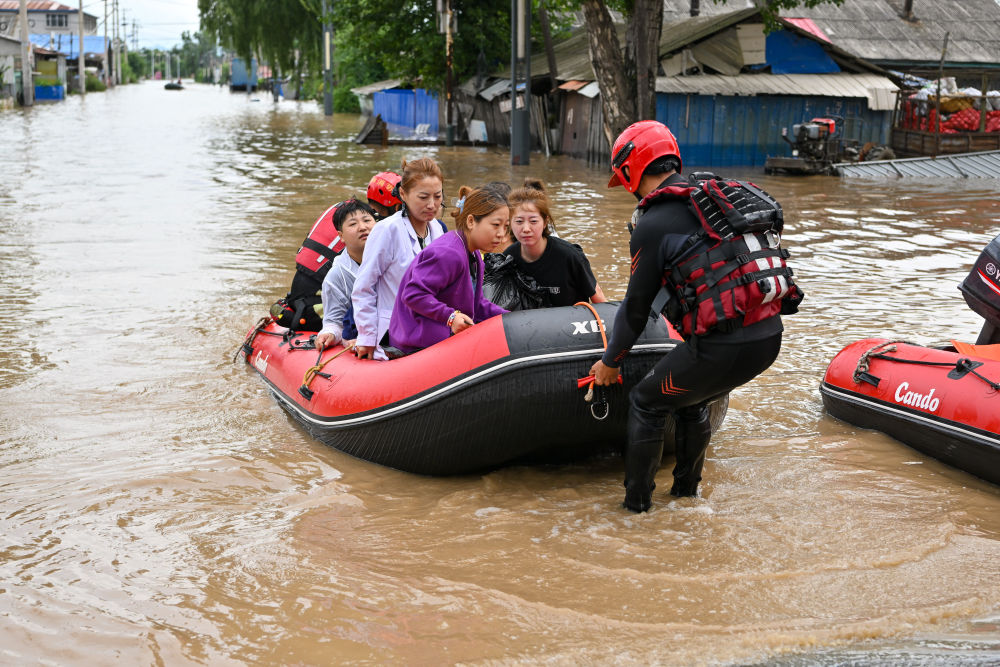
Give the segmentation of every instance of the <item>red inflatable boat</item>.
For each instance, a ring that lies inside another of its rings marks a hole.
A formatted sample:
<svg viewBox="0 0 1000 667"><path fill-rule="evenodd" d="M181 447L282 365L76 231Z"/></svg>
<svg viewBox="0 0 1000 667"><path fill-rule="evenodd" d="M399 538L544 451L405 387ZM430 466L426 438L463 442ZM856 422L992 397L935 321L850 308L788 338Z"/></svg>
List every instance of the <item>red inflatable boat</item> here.
<svg viewBox="0 0 1000 667"><path fill-rule="evenodd" d="M975 346L954 341L952 347L936 348L874 338L852 343L835 356L828 368L820 388L825 407L831 415L856 425L882 431L926 454L996 484L1000 484L1000 344L1000 258L1000 239L999 235L985 250L960 288L968 304L987 320Z"/></svg>
<svg viewBox="0 0 1000 667"><path fill-rule="evenodd" d="M628 390L662 357L676 346L680 337L660 318L652 318L623 366L623 385L595 392L594 402L586 402L581 380L604 351L600 327L590 309L580 306L514 312L492 318L427 349L390 361L359 360L339 346L317 354L309 333L294 333L266 319L249 334L240 352L262 378L283 408L319 440L353 456L405 471L433 475L463 474L523 461L580 459L624 445ZM728 395L712 404L713 427L722 423L728 405ZM594 306L609 329L618 305L605 302ZM672 424L665 433L665 453L673 452Z"/></svg>
<svg viewBox="0 0 1000 667"><path fill-rule="evenodd" d="M959 354L954 348L936 349L881 339L866 339L847 346L831 361L820 388L825 408L833 416L859 426L884 432L924 453L996 484L1000 484L1000 361Z"/></svg>

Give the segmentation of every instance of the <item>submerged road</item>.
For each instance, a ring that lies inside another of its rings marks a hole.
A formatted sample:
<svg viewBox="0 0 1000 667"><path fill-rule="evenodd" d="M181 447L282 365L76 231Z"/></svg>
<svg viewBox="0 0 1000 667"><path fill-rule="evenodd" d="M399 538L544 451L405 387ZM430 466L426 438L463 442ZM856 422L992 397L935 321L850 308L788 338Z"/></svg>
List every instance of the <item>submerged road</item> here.
<svg viewBox="0 0 1000 667"><path fill-rule="evenodd" d="M622 465L617 458L564 467L510 468L479 476L439 479L409 475L350 458L311 439L281 410L252 371L231 358L244 333L289 286L295 250L316 217L333 202L362 192L370 176L407 158L431 155L444 169L449 204L462 184L540 177L551 187L559 233L583 246L608 297L622 297L629 268L625 224L635 203L623 191L606 191L607 172L571 159L533 155L530 167L510 167L508 152L489 148L376 148L354 145L357 117L323 118L319 107L191 84L178 94L151 82L30 109L0 112L0 336L0 664L483 664L979 664L1000 662L1000 488L938 463L879 433L860 430L825 416L817 388L828 360L850 341L875 335L926 343L975 338L981 323L955 289L983 247L1000 229L996 181L850 181L753 175L787 210L786 244L806 299L800 314L786 319L785 347L773 369L733 394L729 415L710 448L701 499L668 499L670 460L661 472L652 513L636 516L621 511Z"/></svg>

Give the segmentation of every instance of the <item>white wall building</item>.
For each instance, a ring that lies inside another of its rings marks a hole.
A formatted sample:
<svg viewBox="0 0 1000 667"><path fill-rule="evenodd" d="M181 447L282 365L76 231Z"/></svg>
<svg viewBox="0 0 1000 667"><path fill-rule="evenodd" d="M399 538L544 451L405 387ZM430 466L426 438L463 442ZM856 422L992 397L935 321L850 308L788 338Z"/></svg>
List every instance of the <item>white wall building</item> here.
<svg viewBox="0 0 1000 667"><path fill-rule="evenodd" d="M62 4L53 0L30 0L27 4L28 30L29 34L79 34L79 9ZM20 0L0 0L0 35L18 38L20 34L19 18ZM84 28L84 35L97 35L98 20L96 16L83 12Z"/></svg>

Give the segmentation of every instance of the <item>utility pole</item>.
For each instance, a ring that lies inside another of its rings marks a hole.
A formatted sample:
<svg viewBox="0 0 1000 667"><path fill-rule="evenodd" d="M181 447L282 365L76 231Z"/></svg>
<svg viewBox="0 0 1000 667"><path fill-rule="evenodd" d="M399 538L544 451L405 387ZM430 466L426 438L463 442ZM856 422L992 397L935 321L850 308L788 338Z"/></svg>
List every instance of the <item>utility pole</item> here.
<svg viewBox="0 0 1000 667"><path fill-rule="evenodd" d="M118 0L114 0L114 10L113 14L114 26L114 42L116 69L116 84L123 84L122 73L122 64L121 43L119 31L118 19L120 12Z"/></svg>
<svg viewBox="0 0 1000 667"><path fill-rule="evenodd" d="M121 23L122 27L121 34L121 43L120 47L123 52L119 59L124 59L127 63L127 53L128 49L127 38L127 20L123 11L121 17Z"/></svg>
<svg viewBox="0 0 1000 667"><path fill-rule="evenodd" d="M108 15L108 11L107 0L104 0L104 22L103 61L103 80L106 86L110 83L109 76L110 69L109 68L110 63L109 61L110 51L108 41L108 33L107 29Z"/></svg>
<svg viewBox="0 0 1000 667"><path fill-rule="evenodd" d="M78 63L78 72L80 91L81 96L85 98L86 90L85 61L84 36L84 23L83 0L79 0L78 30L79 36Z"/></svg>
<svg viewBox="0 0 1000 667"><path fill-rule="evenodd" d="M114 65L114 81L116 85L121 83L121 64L119 55L118 40L118 26L117 22L118 8L118 0L112 0L112 7L111 23L112 27L112 49L113 53L112 57Z"/></svg>
<svg viewBox="0 0 1000 667"><path fill-rule="evenodd" d="M34 102L33 67L32 59L33 51L29 38L27 12L27 0L20 0L19 15L21 42L22 76L22 101L24 106L32 106Z"/></svg>
<svg viewBox="0 0 1000 667"><path fill-rule="evenodd" d="M438 0L439 32L445 33L446 43L446 146L454 146L455 132L455 126L453 118L453 30L451 0Z"/></svg>
<svg viewBox="0 0 1000 667"><path fill-rule="evenodd" d="M333 113L333 105L332 88L333 84L331 64L332 58L332 26L328 12L328 0L323 0L322 7L323 14L324 72L324 114L330 117Z"/></svg>
<svg viewBox="0 0 1000 667"><path fill-rule="evenodd" d="M531 136L530 130L531 85L530 62L530 22L531 0L512 0L511 11L512 36L511 77L511 165L528 165L530 161ZM518 83L524 84L523 108L518 108Z"/></svg>

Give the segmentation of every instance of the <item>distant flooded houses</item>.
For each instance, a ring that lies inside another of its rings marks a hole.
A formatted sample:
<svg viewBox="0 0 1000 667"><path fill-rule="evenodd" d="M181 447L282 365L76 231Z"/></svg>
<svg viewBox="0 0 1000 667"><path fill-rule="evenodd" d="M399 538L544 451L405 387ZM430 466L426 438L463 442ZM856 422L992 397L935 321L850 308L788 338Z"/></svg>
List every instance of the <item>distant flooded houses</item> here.
<svg viewBox="0 0 1000 667"><path fill-rule="evenodd" d="M659 74L656 80L656 118L671 127L692 165L762 167L769 156L792 154L784 130L814 118L834 118L839 141L860 153L874 146L890 145L902 156L1000 147L1000 93L994 93L1000 68L1000 4L995 0L857 0L784 11L777 30L766 32L760 12L751 2L693 2L689 0L664 0L664 22L659 48ZM591 64L587 34L582 24L551 48L551 56L539 48L531 58L531 137L534 151L565 154L597 162L607 162L609 149L605 138L599 86ZM512 98L509 72L503 70L464 81L454 92L458 136L509 146L511 119ZM401 81L391 81L357 89L363 108L410 129L444 127L444 107L432 93L401 88ZM915 77L944 82L940 93L927 91L935 85ZM619 41L624 44L624 25L619 25Z"/></svg>
<svg viewBox="0 0 1000 667"><path fill-rule="evenodd" d="M889 143L899 156L931 155L1000 149L1000 3L994 0L846 0L841 6L823 5L793 9L795 18L787 19L824 40L898 76L902 88L897 98Z"/></svg>
<svg viewBox="0 0 1000 667"><path fill-rule="evenodd" d="M82 51L85 69L104 79L110 69L110 41L97 34L98 21L96 16L52 0L31 0L27 4L27 29L30 45L26 51L21 43L20 0L0 0L0 97L11 99L22 95L23 52L32 60L32 85L34 89L34 99L40 102L62 100L70 88L78 88L78 62ZM81 21L84 35L82 49L80 43Z"/></svg>
<svg viewBox="0 0 1000 667"><path fill-rule="evenodd" d="M665 20L659 48L660 74L656 81L656 118L670 127L685 150L685 160L693 165L762 167L768 156L790 152L781 130L814 117L839 117L843 133L858 144L887 142L897 86L888 72L785 20L780 30L766 34L759 10L752 8ZM607 161L609 148L604 134L600 93L590 61L586 34L583 27L553 49L557 70L552 77L546 54L534 54L531 67L535 122L532 128L536 149L562 153L598 162ZM507 136L505 110L510 104L510 86L499 76L473 95L468 82L462 88L466 102L474 108L473 117L483 119L491 136L503 143ZM553 79L558 83L554 94L546 95Z"/></svg>

